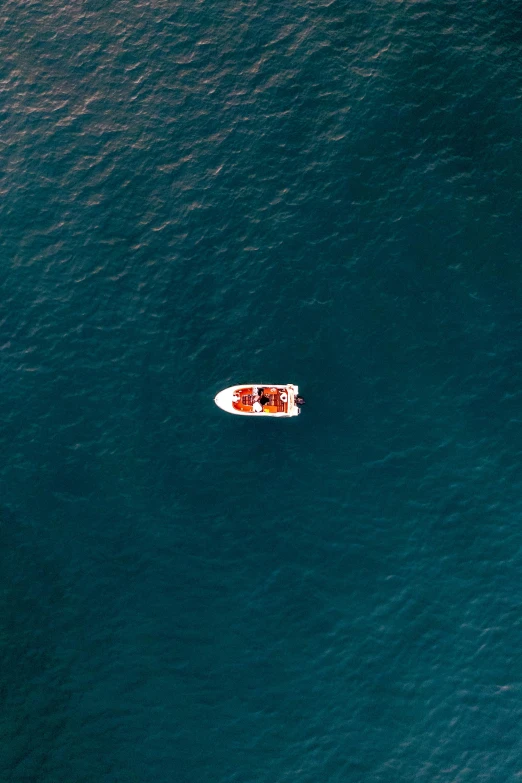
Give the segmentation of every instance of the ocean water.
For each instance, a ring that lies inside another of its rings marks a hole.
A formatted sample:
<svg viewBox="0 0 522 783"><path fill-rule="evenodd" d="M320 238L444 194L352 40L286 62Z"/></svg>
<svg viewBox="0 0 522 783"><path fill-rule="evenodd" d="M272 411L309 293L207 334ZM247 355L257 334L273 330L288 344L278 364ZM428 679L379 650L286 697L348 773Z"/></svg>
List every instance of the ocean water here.
<svg viewBox="0 0 522 783"><path fill-rule="evenodd" d="M6 0L0 10L1 465L0 470L0 783L508 783L522 776L522 465L521 243L522 239L522 16L519 3L469 0L282 0L171 0ZM212 400L223 386L248 381L297 382L307 402L299 419L251 421L225 415Z"/></svg>

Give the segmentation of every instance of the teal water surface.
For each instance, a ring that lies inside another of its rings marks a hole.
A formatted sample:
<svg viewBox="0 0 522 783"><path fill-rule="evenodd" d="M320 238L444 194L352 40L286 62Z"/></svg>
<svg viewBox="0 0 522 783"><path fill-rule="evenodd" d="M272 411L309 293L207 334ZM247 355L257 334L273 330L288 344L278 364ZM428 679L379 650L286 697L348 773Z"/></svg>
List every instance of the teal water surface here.
<svg viewBox="0 0 522 783"><path fill-rule="evenodd" d="M0 16L2 50L0 114L1 346L2 434L0 549L0 781L7 783L400 783L508 783L521 777L521 402L522 20L518 3L388 0L259 2L138 0L6 2ZM218 389L251 380L298 383L308 403L299 419L252 421L226 415L212 403Z"/></svg>

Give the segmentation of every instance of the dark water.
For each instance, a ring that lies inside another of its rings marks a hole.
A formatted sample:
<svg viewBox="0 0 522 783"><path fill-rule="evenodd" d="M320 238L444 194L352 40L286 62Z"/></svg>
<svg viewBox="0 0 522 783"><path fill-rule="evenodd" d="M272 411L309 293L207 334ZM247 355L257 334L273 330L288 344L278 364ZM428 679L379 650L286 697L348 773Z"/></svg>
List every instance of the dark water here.
<svg viewBox="0 0 522 783"><path fill-rule="evenodd" d="M521 777L522 512L521 413L522 15L519 2L354 0L263 2L135 0L6 2L0 11L1 365L2 405L0 527L0 780L4 783L318 783L464 783L517 781ZM213 406L213 395L226 385L253 380L298 383L308 402L300 419L256 422L228 416Z"/></svg>

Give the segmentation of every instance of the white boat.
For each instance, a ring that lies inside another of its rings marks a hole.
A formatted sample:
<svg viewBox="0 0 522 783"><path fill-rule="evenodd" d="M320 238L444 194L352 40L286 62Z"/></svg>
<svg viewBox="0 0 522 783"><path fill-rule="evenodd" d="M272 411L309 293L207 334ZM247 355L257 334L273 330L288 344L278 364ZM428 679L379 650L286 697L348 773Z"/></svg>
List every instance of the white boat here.
<svg viewBox="0 0 522 783"><path fill-rule="evenodd" d="M215 398L216 405L223 410L233 414L247 416L255 416L288 417L300 415L300 406L305 402L298 394L298 386L293 384L280 385L262 384L243 384L229 387L219 392Z"/></svg>

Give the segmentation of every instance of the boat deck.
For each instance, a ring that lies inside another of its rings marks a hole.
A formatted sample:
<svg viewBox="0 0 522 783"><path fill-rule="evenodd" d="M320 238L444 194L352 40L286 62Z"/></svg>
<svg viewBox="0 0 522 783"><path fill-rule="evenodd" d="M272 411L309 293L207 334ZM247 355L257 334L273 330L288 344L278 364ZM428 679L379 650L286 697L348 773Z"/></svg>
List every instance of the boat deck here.
<svg viewBox="0 0 522 783"><path fill-rule="evenodd" d="M263 406L263 411L269 413L286 413L288 410L288 392L283 388L263 387L263 395L269 398L269 402ZM233 402L233 408L239 411L251 413L253 404L255 400L252 387L246 387L236 391L239 400ZM281 394L286 394L286 401L281 400Z"/></svg>

